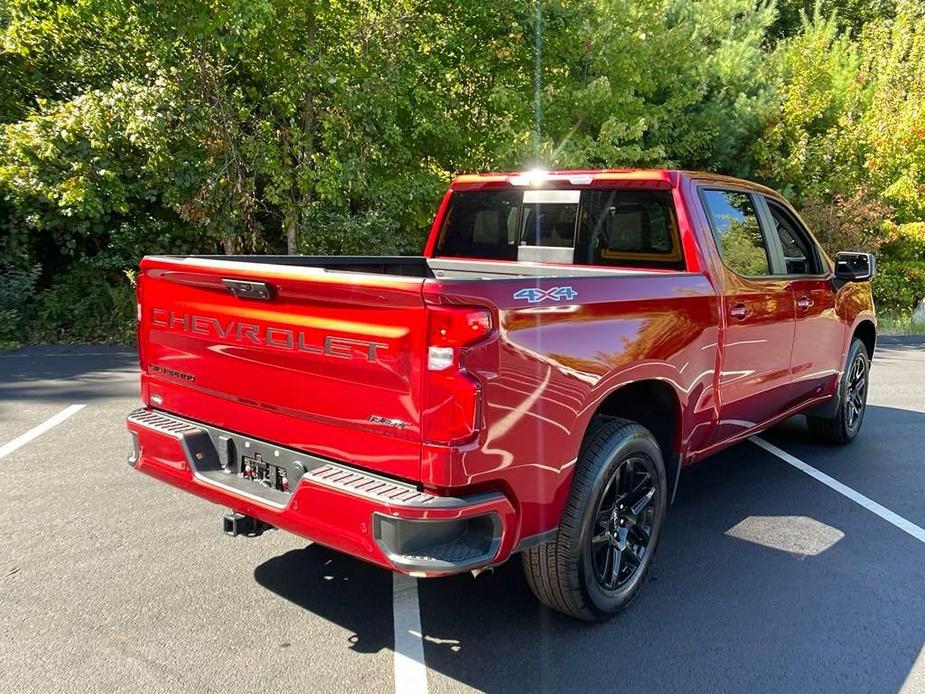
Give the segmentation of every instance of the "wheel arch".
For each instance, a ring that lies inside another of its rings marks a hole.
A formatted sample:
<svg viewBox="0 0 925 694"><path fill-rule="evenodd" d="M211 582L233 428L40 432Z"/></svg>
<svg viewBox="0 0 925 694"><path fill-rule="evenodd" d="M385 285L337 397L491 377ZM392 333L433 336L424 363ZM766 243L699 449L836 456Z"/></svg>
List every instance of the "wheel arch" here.
<svg viewBox="0 0 925 694"><path fill-rule="evenodd" d="M585 435L596 417L605 416L626 419L642 425L652 433L661 451L665 467L669 499L673 500L680 470L682 410L681 400L674 387L665 380L652 378L624 383L614 388L599 402L586 427Z"/></svg>
<svg viewBox="0 0 925 694"><path fill-rule="evenodd" d="M876 328L872 320L866 318L859 321L854 328L852 335L852 340L856 338L861 340L864 344L867 350L868 356L871 360L873 358L876 344Z"/></svg>

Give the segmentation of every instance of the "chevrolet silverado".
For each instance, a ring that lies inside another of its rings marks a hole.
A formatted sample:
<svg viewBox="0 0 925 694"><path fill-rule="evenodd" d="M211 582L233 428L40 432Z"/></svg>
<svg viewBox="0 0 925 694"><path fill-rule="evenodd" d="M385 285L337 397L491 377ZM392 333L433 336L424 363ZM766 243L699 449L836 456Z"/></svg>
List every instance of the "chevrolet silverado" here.
<svg viewBox="0 0 925 694"><path fill-rule="evenodd" d="M716 175L664 170L610 170L461 175L454 180L437 214L421 257L157 256L143 258L137 282L142 408L129 415L133 468L230 509L223 519L228 534L256 535L268 527L280 528L395 571L426 578L491 568L520 553L528 583L543 604L588 621L607 618L628 605L646 579L682 469L797 413L805 413L810 431L830 442L847 443L857 435L863 419L877 327L869 288L875 259L867 253L825 254L792 207L778 193L753 183Z"/></svg>

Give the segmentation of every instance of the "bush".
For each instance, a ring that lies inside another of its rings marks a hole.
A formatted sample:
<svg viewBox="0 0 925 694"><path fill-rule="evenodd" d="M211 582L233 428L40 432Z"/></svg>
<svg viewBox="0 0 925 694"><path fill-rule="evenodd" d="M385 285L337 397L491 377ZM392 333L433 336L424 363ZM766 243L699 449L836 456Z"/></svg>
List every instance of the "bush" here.
<svg viewBox="0 0 925 694"><path fill-rule="evenodd" d="M925 262L925 222L917 222L898 225L892 224L887 225L886 230L888 239L882 245L880 251L882 259L886 262Z"/></svg>
<svg viewBox="0 0 925 694"><path fill-rule="evenodd" d="M416 255L423 253L424 235L404 233L400 230L398 222L375 211L365 212L353 215L316 208L307 218L305 226L298 235L298 253L313 255Z"/></svg>
<svg viewBox="0 0 925 694"><path fill-rule="evenodd" d="M49 288L38 293L35 300L35 308L30 339L34 342L91 342L125 344L133 341L135 336L136 304L134 289L134 273L129 271L119 275L108 276L97 268L86 264L77 264L55 280Z"/></svg>
<svg viewBox="0 0 925 694"><path fill-rule="evenodd" d="M878 312L900 318L909 317L918 302L925 297L925 260L916 263L912 262L881 262L873 286L874 297Z"/></svg>
<svg viewBox="0 0 925 694"><path fill-rule="evenodd" d="M839 251L862 251L878 253L882 245L889 242L895 235L896 227L885 222L891 215L892 209L863 186L849 196L839 193L827 198L817 195L810 195L802 205L801 214L826 252L833 257Z"/></svg>
<svg viewBox="0 0 925 694"><path fill-rule="evenodd" d="M878 260L879 267L873 287L875 299L880 312L902 319L908 318L919 301L925 298L925 222L898 225L890 224L886 227L887 240L881 245Z"/></svg>
<svg viewBox="0 0 925 694"><path fill-rule="evenodd" d="M30 307L40 272L38 265L27 269L0 269L0 349L13 349L18 347L23 339Z"/></svg>

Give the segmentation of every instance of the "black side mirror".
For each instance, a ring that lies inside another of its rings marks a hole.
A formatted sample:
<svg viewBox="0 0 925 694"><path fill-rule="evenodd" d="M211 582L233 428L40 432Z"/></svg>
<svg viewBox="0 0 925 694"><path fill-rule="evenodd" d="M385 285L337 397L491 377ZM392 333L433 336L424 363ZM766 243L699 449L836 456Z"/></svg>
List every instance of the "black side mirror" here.
<svg viewBox="0 0 925 694"><path fill-rule="evenodd" d="M835 258L835 277L843 281L852 282L871 281L875 275L876 265L875 257L872 253L855 252L838 252Z"/></svg>

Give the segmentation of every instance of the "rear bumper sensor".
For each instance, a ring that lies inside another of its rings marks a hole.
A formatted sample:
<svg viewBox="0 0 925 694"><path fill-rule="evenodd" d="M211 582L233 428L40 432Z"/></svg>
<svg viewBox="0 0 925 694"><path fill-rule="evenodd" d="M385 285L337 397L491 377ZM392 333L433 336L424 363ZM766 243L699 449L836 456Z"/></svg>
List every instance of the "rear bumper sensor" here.
<svg viewBox="0 0 925 694"><path fill-rule="evenodd" d="M425 576L447 575L503 562L513 550L516 521L513 506L503 494L494 492L458 497L434 495L408 483L373 474L357 468L155 410L141 408L131 413L126 421L134 442L129 462L136 469L244 515L395 570Z"/></svg>

